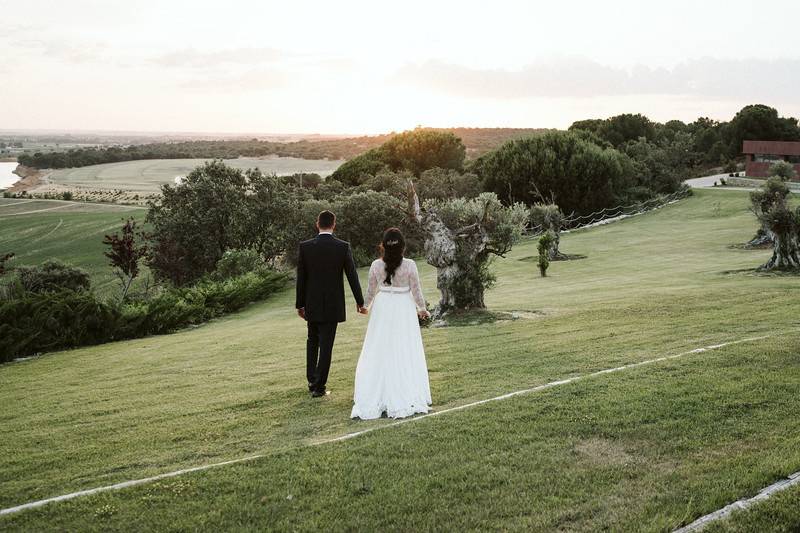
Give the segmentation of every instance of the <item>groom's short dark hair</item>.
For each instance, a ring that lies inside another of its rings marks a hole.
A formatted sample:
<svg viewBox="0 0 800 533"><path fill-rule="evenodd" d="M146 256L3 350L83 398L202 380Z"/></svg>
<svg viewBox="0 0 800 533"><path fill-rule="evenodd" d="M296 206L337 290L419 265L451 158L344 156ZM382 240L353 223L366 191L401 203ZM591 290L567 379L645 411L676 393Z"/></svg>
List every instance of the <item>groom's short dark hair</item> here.
<svg viewBox="0 0 800 533"><path fill-rule="evenodd" d="M320 228L327 229L334 227L336 219L335 214L330 211L326 210L320 213L317 218L317 224Z"/></svg>

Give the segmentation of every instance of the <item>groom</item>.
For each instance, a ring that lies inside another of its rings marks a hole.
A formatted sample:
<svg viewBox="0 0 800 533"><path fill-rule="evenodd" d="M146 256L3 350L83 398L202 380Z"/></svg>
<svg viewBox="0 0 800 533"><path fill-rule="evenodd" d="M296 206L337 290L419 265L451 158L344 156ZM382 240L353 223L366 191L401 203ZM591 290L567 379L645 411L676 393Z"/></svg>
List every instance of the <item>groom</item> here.
<svg viewBox="0 0 800 533"><path fill-rule="evenodd" d="M307 373L308 387L312 397L326 396L326 384L330 367L332 351L338 323L346 320L343 274L346 275L357 305L357 311L365 315L364 300L349 243L338 239L333 235L336 223L335 214L326 210L318 215L316 226L319 233L316 238L300 243L297 269L296 306L298 315L307 321L308 334L307 345Z"/></svg>

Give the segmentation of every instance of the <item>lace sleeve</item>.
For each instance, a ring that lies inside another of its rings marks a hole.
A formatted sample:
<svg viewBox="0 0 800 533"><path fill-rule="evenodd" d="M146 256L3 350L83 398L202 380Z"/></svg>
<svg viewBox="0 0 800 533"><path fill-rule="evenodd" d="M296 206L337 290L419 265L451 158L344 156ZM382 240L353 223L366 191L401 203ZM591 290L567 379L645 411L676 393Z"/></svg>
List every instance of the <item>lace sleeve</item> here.
<svg viewBox="0 0 800 533"><path fill-rule="evenodd" d="M426 309L426 305L422 291L418 270L415 262L410 261L411 269L409 280L409 285L415 302L418 309L422 310Z"/></svg>
<svg viewBox="0 0 800 533"><path fill-rule="evenodd" d="M376 261L372 263L369 271L368 280L368 285L366 297L364 305L366 307L370 307L378 289L380 273L380 261Z"/></svg>

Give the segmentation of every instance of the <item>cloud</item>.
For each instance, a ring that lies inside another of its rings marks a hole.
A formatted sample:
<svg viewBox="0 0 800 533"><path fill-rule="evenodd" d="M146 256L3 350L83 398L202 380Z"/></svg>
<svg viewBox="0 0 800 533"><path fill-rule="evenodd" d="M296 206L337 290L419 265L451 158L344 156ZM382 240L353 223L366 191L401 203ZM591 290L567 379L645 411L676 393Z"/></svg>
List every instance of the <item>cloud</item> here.
<svg viewBox="0 0 800 533"><path fill-rule="evenodd" d="M235 92L239 93L268 90L285 87L290 79L283 71L275 69L253 69L240 74L225 74L211 75L204 77L197 77L178 83L178 87L193 90L219 92Z"/></svg>
<svg viewBox="0 0 800 533"><path fill-rule="evenodd" d="M255 65L275 62L288 57L290 53L274 48L260 48L250 47L211 51L201 51L194 49L185 49L171 52L152 58L152 62L161 66L170 67L205 68L232 65Z"/></svg>
<svg viewBox="0 0 800 533"><path fill-rule="evenodd" d="M627 69L606 66L588 59L572 57L538 63L519 70L475 69L434 60L419 64L408 64L398 70L393 80L465 97L478 98L511 99L534 97L585 97L639 95L660 95L691 96L724 100L735 99L763 99L794 100L800 80L800 59L783 59L771 61L755 59L734 60L706 58L689 60L671 69L653 68L640 65Z"/></svg>
<svg viewBox="0 0 800 533"><path fill-rule="evenodd" d="M37 39L23 38L13 42L12 46L18 50L32 53L36 55L69 63L78 64L100 62L107 62L111 60L108 54L108 47L105 43L95 42L89 42L73 43L66 39Z"/></svg>

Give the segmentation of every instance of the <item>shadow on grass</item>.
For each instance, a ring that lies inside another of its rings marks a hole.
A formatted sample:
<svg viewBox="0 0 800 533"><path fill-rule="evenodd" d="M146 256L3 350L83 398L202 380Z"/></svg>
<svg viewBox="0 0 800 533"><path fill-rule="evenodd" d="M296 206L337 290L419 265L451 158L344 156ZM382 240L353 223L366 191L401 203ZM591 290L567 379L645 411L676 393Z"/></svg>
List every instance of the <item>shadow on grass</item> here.
<svg viewBox="0 0 800 533"><path fill-rule="evenodd" d="M772 243L757 245L753 245L746 243L739 243L735 244L732 244L727 247L730 249L742 250L751 251L759 251L763 250L772 249L773 247Z"/></svg>
<svg viewBox="0 0 800 533"><path fill-rule="evenodd" d="M762 270L758 267L753 268L729 270L721 271L721 274L730 276L739 275L745 275L753 277L764 277L768 278L783 277L789 277L793 278L800 277L800 269L784 269Z"/></svg>
<svg viewBox="0 0 800 533"><path fill-rule="evenodd" d="M484 310L457 311L448 314L443 318L435 321L429 326L434 328L449 327L464 327L488 324L507 321L528 320L541 318L545 316L544 312L537 310L518 310L507 312L496 312L483 309Z"/></svg>
<svg viewBox="0 0 800 533"><path fill-rule="evenodd" d="M577 260L585 259L589 256L578 254L561 254L555 258L550 260L551 262ZM538 261L538 256L530 255L518 259L519 261L526 262L528 261L533 262Z"/></svg>

